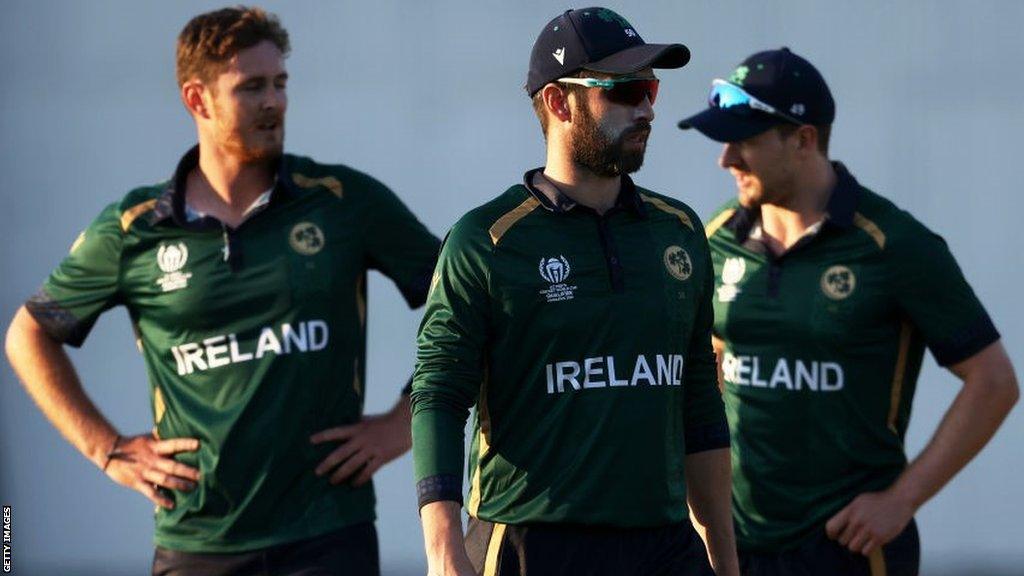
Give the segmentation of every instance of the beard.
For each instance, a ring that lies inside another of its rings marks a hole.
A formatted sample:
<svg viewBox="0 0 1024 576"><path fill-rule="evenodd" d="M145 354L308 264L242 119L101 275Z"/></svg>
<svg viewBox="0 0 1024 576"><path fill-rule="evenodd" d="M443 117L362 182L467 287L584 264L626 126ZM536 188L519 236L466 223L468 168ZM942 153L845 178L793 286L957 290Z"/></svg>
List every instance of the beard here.
<svg viewBox="0 0 1024 576"><path fill-rule="evenodd" d="M245 164L275 164L283 154L284 126L284 115L282 111L273 111L262 114L254 121L246 122L247 126L239 126L238 120L231 126L221 124L218 131L222 134L221 145L233 156ZM274 130L259 128L269 123L276 125Z"/></svg>
<svg viewBox="0 0 1024 576"><path fill-rule="evenodd" d="M618 136L613 138L605 132L591 113L585 103L578 109L572 135L572 159L574 163L591 171L598 176L613 177L636 172L642 166L646 145L626 150L626 139L641 134L647 134L650 130L650 121L642 120L633 126L623 130Z"/></svg>

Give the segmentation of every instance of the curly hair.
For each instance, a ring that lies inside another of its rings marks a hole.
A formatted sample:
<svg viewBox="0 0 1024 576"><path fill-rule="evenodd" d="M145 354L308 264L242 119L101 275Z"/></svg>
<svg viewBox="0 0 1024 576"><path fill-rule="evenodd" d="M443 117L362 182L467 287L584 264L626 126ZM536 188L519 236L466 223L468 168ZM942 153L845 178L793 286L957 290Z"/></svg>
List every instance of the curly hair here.
<svg viewBox="0 0 1024 576"><path fill-rule="evenodd" d="M179 87L191 79L197 78L205 83L212 81L224 68L229 60L240 51L254 46L264 41L270 41L286 56L291 49L288 34L276 16L256 7L235 6L221 9L198 15L189 21L178 36L176 56L176 74Z"/></svg>

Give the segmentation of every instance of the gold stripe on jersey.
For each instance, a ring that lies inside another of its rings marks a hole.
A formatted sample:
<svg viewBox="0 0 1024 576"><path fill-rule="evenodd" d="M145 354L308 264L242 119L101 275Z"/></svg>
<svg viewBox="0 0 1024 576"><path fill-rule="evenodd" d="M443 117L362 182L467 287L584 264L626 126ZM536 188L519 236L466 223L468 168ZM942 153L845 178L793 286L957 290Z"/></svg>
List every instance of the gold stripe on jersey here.
<svg viewBox="0 0 1024 576"><path fill-rule="evenodd" d="M736 211L736 208L731 208L722 212L708 223L705 227L706 237L711 238L715 232L731 218Z"/></svg>
<svg viewBox="0 0 1024 576"><path fill-rule="evenodd" d="M907 321L903 321L901 325L897 359L892 383L889 412L887 422L887 426L893 433L897 433L896 422L898 415L903 385L903 381L905 376L912 330L911 326Z"/></svg>
<svg viewBox="0 0 1024 576"><path fill-rule="evenodd" d="M354 362L353 383L353 388L357 396L362 396L362 385L360 375L359 363L359 359L357 357Z"/></svg>
<svg viewBox="0 0 1024 576"><path fill-rule="evenodd" d="M361 329L366 327L366 321L367 307L364 290L366 274L362 272L357 278L355 291L357 311Z"/></svg>
<svg viewBox="0 0 1024 576"><path fill-rule="evenodd" d="M297 185L304 188L313 188L318 186L322 186L328 189L338 198L342 198L343 194L343 187L341 182L335 176L328 176L317 178L309 177L297 172L291 174L293 182Z"/></svg>
<svg viewBox="0 0 1024 576"><path fill-rule="evenodd" d="M122 231L127 232L130 228L131 224L140 216L144 213L153 209L157 202L157 199L151 199L136 205L128 209L123 212L120 221Z"/></svg>
<svg viewBox="0 0 1024 576"><path fill-rule="evenodd" d="M494 523L488 545L483 571L483 576L496 576L498 573L498 565L500 552L505 533L506 528L505 524Z"/></svg>
<svg viewBox="0 0 1024 576"><path fill-rule="evenodd" d="M489 234L493 245L497 245L502 237L512 226L539 206L541 202L531 195L518 206L500 217L489 229Z"/></svg>
<svg viewBox="0 0 1024 576"><path fill-rule="evenodd" d="M166 405L161 391L159 387L154 389L154 420L155 424L159 424L161 421L166 411Z"/></svg>
<svg viewBox="0 0 1024 576"><path fill-rule="evenodd" d="M884 249L886 241L886 236L878 227L874 222L865 217L858 211L854 216L853 223L858 227L865 231L876 243L880 249Z"/></svg>
<svg viewBox="0 0 1024 576"><path fill-rule="evenodd" d="M641 193L640 194L641 198L646 202L651 204L664 212L674 215L685 225L692 230L694 230L694 226L688 215L682 210L675 208L658 198Z"/></svg>
<svg viewBox="0 0 1024 576"><path fill-rule="evenodd" d="M481 499L481 475L482 461L489 451L490 446L491 424L487 402L488 370L485 365L483 382L481 386L480 395L478 406L480 427L478 452L476 466L471 482L467 511L470 516L476 517Z"/></svg>

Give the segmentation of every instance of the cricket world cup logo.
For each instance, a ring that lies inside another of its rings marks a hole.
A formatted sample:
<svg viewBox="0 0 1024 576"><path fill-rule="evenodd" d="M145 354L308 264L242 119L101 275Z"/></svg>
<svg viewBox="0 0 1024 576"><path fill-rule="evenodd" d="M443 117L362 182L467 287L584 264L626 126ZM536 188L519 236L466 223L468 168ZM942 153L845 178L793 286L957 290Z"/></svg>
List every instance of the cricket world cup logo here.
<svg viewBox="0 0 1024 576"><path fill-rule="evenodd" d="M746 270L745 259L741 257L734 257L725 259L721 274L722 285L717 288L718 297L720 302L733 302L741 289L736 285L742 280Z"/></svg>
<svg viewBox="0 0 1024 576"><path fill-rule="evenodd" d="M157 253L157 266L166 274L156 281L165 293L187 287L187 281L193 274L180 272L188 261L188 247L182 242L168 245L161 244Z"/></svg>
<svg viewBox="0 0 1024 576"><path fill-rule="evenodd" d="M567 259L563 256L540 259L539 271L542 278L552 284L558 284L563 282L569 275L571 268Z"/></svg>
<svg viewBox="0 0 1024 576"><path fill-rule="evenodd" d="M571 267L569 262L563 255L557 257L541 258L538 269L541 277L551 285L547 288L541 290L540 294L544 296L548 303L574 299L575 285L568 285L564 282L569 278Z"/></svg>

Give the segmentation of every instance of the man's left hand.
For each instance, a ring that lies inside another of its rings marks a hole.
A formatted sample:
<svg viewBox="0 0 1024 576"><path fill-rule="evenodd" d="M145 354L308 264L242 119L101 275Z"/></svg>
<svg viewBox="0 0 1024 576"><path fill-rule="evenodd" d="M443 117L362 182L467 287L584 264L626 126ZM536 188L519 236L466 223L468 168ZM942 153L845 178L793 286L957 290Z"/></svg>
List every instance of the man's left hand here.
<svg viewBox="0 0 1024 576"><path fill-rule="evenodd" d="M361 421L355 424L327 429L314 434L310 439L313 444L329 442L342 442L314 470L319 477L330 473L330 482L336 485L351 479L352 486L360 486L366 483L379 468L408 451L411 446L411 437L408 401L404 398L398 407L385 414L362 417Z"/></svg>
<svg viewBox="0 0 1024 576"><path fill-rule="evenodd" d="M835 515L826 524L826 531L828 536L853 552L866 556L879 547L891 541L904 530L912 518L915 511L913 506L891 491L884 491L861 494Z"/></svg>

